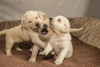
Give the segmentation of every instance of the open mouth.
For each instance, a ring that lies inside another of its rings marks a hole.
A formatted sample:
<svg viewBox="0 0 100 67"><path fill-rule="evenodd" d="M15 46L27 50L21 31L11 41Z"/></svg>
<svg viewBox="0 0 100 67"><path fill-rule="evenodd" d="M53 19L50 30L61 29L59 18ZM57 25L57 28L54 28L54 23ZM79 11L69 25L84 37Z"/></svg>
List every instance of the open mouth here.
<svg viewBox="0 0 100 67"><path fill-rule="evenodd" d="M46 35L48 32L49 31L45 28L44 27L41 31L41 34Z"/></svg>

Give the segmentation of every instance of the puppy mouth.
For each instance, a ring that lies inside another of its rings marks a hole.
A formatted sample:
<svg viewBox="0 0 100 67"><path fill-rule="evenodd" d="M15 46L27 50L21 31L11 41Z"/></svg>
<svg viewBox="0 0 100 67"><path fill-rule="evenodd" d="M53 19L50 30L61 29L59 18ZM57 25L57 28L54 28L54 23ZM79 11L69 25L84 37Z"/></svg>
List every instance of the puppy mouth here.
<svg viewBox="0 0 100 67"><path fill-rule="evenodd" d="M44 27L41 31L41 34L46 35L48 32L49 31L45 28Z"/></svg>

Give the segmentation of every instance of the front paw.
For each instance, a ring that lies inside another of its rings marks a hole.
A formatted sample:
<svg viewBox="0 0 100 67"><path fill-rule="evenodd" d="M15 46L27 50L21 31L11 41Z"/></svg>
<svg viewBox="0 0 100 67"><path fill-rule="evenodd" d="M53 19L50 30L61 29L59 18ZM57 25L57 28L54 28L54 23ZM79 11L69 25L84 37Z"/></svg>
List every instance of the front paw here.
<svg viewBox="0 0 100 67"><path fill-rule="evenodd" d="M29 61L31 62L35 62L36 60L32 58L30 58Z"/></svg>
<svg viewBox="0 0 100 67"><path fill-rule="evenodd" d="M17 51L22 51L22 49L20 48L16 48Z"/></svg>
<svg viewBox="0 0 100 67"><path fill-rule="evenodd" d="M43 51L38 54L43 55L47 56L49 54L47 52Z"/></svg>
<svg viewBox="0 0 100 67"><path fill-rule="evenodd" d="M8 56L12 56L12 54L11 53L7 54L9 53L5 54Z"/></svg>
<svg viewBox="0 0 100 67"><path fill-rule="evenodd" d="M54 62L56 65L60 65L62 62L63 61L57 60Z"/></svg>
<svg viewBox="0 0 100 67"><path fill-rule="evenodd" d="M30 48L29 51L32 52L32 48Z"/></svg>

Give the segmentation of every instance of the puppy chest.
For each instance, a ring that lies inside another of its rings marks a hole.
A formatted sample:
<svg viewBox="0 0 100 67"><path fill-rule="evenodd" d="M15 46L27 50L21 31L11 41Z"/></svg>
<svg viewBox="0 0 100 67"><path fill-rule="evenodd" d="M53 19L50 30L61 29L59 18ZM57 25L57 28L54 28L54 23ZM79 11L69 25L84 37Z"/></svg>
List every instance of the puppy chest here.
<svg viewBox="0 0 100 67"><path fill-rule="evenodd" d="M54 47L61 48L65 48L67 44L68 45L67 43L66 45L66 41L61 39L58 40L56 40L52 43L54 43L53 46Z"/></svg>
<svg viewBox="0 0 100 67"><path fill-rule="evenodd" d="M28 35L24 34L23 35L19 35L20 39L18 38L20 41L29 41L30 39Z"/></svg>
<svg viewBox="0 0 100 67"><path fill-rule="evenodd" d="M56 40L53 44L53 47L55 48L57 48L55 47L60 48L62 44L60 43L62 42L58 42Z"/></svg>

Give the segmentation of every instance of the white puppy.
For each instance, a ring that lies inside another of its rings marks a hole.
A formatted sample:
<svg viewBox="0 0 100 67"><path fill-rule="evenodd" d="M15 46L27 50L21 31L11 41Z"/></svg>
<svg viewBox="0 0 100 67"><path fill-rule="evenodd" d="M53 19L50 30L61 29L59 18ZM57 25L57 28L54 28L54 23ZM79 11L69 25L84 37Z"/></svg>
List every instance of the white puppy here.
<svg viewBox="0 0 100 67"><path fill-rule="evenodd" d="M73 49L71 40L70 29L70 24L67 18L62 16L56 16L58 17L54 17L50 19L50 24L54 32L51 38L50 39L48 44L44 51L43 51L39 53L43 55L48 55L48 53L52 51L53 50L54 50L57 56L58 56L54 63L57 65L61 64L63 62L64 58L66 58L71 57L73 53Z"/></svg>

